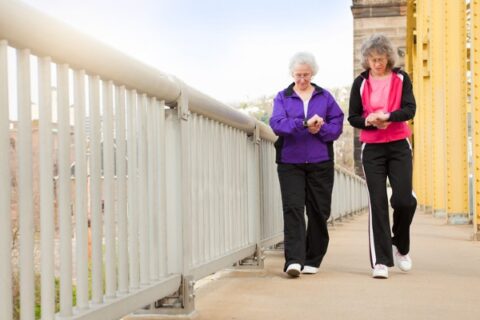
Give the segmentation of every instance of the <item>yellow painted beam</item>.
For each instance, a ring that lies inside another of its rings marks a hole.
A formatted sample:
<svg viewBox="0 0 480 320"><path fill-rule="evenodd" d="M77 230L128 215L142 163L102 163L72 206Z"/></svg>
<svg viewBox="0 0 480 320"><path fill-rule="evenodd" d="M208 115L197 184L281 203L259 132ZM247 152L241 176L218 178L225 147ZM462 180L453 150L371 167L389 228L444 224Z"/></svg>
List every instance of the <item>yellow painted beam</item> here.
<svg viewBox="0 0 480 320"><path fill-rule="evenodd" d="M471 57L472 79L472 100L473 104L472 108L473 128L473 162L474 190L473 194L474 200L473 210L474 212L474 219L473 223L474 229L474 234L476 234L476 238L480 240L480 0L473 0L471 3L471 20L472 26L471 32L472 36Z"/></svg>
<svg viewBox="0 0 480 320"><path fill-rule="evenodd" d="M445 2L448 0L436 0L431 2L430 14L431 16L430 23L431 47L430 54L431 62L431 75L432 89L431 94L432 116L431 121L432 125L432 129L431 133L432 139L431 149L433 158L432 164L433 180L433 212L436 217L446 217L446 179L445 116L445 78L446 80L445 65L446 48L445 41Z"/></svg>
<svg viewBox="0 0 480 320"><path fill-rule="evenodd" d="M406 42L407 52L405 64L406 66L406 70L410 75L412 79L414 93L418 102L421 92L421 88L419 84L421 83L421 71L420 73L418 58L419 60L417 41L417 23L416 19L417 15L416 6L417 0L408 0L407 5L407 23ZM423 136L422 129L423 128L422 115L423 111L417 106L417 113L413 121L413 135L412 139L414 151L414 163L413 186L417 196L418 205L424 206L425 202L425 171L423 167L423 162L424 154L422 146L424 145L422 140Z"/></svg>
<svg viewBox="0 0 480 320"><path fill-rule="evenodd" d="M417 105L417 113L415 123L415 127L416 143L414 152L416 157L415 164L416 168L415 170L420 188L419 201L424 208L425 212L432 213L434 196L433 193L433 171L431 167L433 162L433 157L431 147L433 142L432 137L433 126L431 121L433 113L431 99L432 93L430 55L431 54L430 43L429 25L430 21L430 0L417 0L415 5L416 11L416 60L413 64L415 71L415 85Z"/></svg>
<svg viewBox="0 0 480 320"><path fill-rule="evenodd" d="M446 24L445 37L446 57L445 62L446 70L445 85L446 119L445 123L446 137L446 147L447 197L447 213L449 223L465 223L469 221L468 210L468 193L467 126L467 103L466 98L467 94L466 77L466 12L465 1L445 1L445 20Z"/></svg>

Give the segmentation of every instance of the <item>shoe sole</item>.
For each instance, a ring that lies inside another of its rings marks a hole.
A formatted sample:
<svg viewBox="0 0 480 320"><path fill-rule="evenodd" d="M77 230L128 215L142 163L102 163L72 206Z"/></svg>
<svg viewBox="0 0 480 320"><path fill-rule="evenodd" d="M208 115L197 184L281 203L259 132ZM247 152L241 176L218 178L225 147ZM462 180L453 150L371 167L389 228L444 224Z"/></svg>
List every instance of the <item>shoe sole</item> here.
<svg viewBox="0 0 480 320"><path fill-rule="evenodd" d="M402 271L403 272L407 272L411 271L412 268L411 267L407 269L405 268L403 268L398 265L397 264L398 269Z"/></svg>
<svg viewBox="0 0 480 320"><path fill-rule="evenodd" d="M373 278L380 279L388 279L388 272L382 273L377 273L373 272L372 275Z"/></svg>
<svg viewBox="0 0 480 320"><path fill-rule="evenodd" d="M287 274L292 277L298 277L300 275L300 271L296 269L291 269L287 271Z"/></svg>

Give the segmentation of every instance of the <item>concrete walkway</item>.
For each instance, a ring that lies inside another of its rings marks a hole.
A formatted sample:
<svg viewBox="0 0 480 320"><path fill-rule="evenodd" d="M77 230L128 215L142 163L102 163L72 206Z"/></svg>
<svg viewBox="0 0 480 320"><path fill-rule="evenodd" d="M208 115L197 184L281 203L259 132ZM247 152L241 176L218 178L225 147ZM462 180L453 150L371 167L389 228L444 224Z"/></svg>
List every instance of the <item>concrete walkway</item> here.
<svg viewBox="0 0 480 320"><path fill-rule="evenodd" d="M330 246L319 273L315 275L304 275L295 279L289 278L282 272L283 251L266 251L265 270L228 270L218 273L202 284L196 291L196 320L259 320L356 319L436 319L480 319L480 242L471 241L472 225L447 225L441 220L417 211L412 227L411 256L413 260L413 271L405 273L391 267L389 280L372 279L368 256L367 215L363 214L338 224L330 230Z"/></svg>

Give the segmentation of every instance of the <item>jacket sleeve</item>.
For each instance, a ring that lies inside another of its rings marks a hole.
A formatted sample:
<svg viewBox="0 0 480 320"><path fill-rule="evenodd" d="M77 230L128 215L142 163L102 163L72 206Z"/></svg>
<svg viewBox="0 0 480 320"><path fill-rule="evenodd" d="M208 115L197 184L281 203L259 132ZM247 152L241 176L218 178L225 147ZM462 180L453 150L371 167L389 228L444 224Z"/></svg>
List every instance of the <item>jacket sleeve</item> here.
<svg viewBox="0 0 480 320"><path fill-rule="evenodd" d="M287 113L285 109L284 101L281 93L278 93L273 102L273 110L272 115L269 122L271 127L275 134L279 136L283 136L290 135L303 130L306 130L303 125L303 120L298 118L289 118Z"/></svg>
<svg viewBox="0 0 480 320"><path fill-rule="evenodd" d="M416 104L413 92L411 80L405 72L400 72L403 76L402 92L402 96L400 109L394 111L390 113L389 121L396 122L401 122L413 119L416 111Z"/></svg>
<svg viewBox="0 0 480 320"><path fill-rule="evenodd" d="M343 127L344 113L338 105L334 98L328 93L328 101L326 117L324 125L319 130L318 135L323 142L330 142L338 139L343 131Z"/></svg>
<svg viewBox="0 0 480 320"><path fill-rule="evenodd" d="M360 86L362 82L363 78L358 77L353 83L350 94L349 107L349 113L348 120L351 126L359 129L370 130L377 130L376 126L365 126L365 117L363 117L363 107L362 100L360 92Z"/></svg>

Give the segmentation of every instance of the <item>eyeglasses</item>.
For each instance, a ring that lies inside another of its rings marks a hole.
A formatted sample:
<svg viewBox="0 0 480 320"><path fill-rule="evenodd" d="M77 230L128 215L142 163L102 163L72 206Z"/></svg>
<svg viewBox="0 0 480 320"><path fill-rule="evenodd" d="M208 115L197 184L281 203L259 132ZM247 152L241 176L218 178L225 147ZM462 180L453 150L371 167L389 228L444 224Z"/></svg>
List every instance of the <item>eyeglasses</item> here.
<svg viewBox="0 0 480 320"><path fill-rule="evenodd" d="M369 57L368 59L370 63L375 64L382 64L380 65L386 64L387 60L388 59L383 57L379 58L375 58Z"/></svg>
<svg viewBox="0 0 480 320"><path fill-rule="evenodd" d="M293 73L293 77L297 80L303 79L307 80L311 78L312 76L312 74L310 73L302 73L304 74L299 73L295 73L294 75Z"/></svg>

